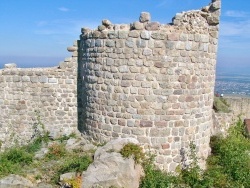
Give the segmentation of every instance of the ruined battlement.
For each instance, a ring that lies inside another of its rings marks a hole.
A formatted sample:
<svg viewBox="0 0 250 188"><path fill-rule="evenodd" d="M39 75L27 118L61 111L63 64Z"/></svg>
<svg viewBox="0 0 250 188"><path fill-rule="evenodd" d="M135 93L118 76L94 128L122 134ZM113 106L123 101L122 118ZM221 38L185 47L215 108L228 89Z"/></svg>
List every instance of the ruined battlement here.
<svg viewBox="0 0 250 188"><path fill-rule="evenodd" d="M6 65L5 69L0 70L0 139L5 145L11 142L11 131L15 133L17 139L25 142L35 134L37 125L44 124L46 129L55 134L68 134L78 129L86 136L98 142L104 142L117 137L132 137L137 139L146 151L150 150L156 154L156 163L163 169L172 172L183 159L180 152L188 150L190 142L194 141L198 150L198 156L205 159L210 152L209 143L212 126L212 108L215 79L215 72L218 38L220 7L220 0L212 0L211 4L199 10L177 13L170 24L163 24L151 21L151 15L146 12L141 13L139 20L129 24L113 24L108 20L103 20L101 25L97 29L93 30L82 28L80 38L73 46L67 49L73 53L72 58L67 59L57 67L40 69L19 69L12 65Z"/></svg>
<svg viewBox="0 0 250 188"><path fill-rule="evenodd" d="M199 157L206 158L210 152L209 143L212 125L212 107L214 91L216 58L218 39L218 29L220 10L220 1L213 1L210 5L199 10L180 13L173 18L173 23L164 25L157 22L150 22L150 13L141 13L139 20L131 24L113 25L109 20L103 20L101 25L95 30L83 29L80 38L78 51L79 59L80 83L79 88L80 92L78 96L82 101L81 105L84 109L79 118L83 125L82 130L85 134L98 141L104 142L117 137L133 137L138 139L145 149L157 153L156 161L160 167L172 172L182 160L180 150L187 150L191 140L197 145Z"/></svg>

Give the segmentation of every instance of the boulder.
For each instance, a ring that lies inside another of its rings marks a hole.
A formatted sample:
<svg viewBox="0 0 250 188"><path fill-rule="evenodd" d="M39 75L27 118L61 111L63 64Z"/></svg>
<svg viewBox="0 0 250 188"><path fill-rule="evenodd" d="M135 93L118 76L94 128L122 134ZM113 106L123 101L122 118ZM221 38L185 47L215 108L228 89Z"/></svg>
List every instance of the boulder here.
<svg viewBox="0 0 250 188"><path fill-rule="evenodd" d="M88 167L87 171L83 173L82 178L82 188L103 187L111 187L111 186L119 188L135 188L139 187L140 177L142 176L143 172L142 168L139 164L135 164L134 160L131 158L123 158L121 154L119 153L125 144L130 143L138 144L138 140L131 138L119 138L109 142L104 146L97 149L94 156L94 162Z"/></svg>
<svg viewBox="0 0 250 188"><path fill-rule="evenodd" d="M21 176L12 174L8 176L1 179L0 180L0 188L31 188L36 187L31 181Z"/></svg>

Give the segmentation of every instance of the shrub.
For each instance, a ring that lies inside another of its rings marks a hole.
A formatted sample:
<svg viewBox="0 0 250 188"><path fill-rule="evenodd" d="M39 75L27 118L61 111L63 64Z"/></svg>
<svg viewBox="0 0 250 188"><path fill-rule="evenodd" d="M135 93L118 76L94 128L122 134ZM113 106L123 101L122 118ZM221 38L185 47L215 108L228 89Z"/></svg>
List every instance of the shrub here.
<svg viewBox="0 0 250 188"><path fill-rule="evenodd" d="M82 172L86 170L87 170L88 166L92 163L92 159L89 156L85 155L83 156L71 156L71 158L70 159L65 161L57 170L57 171L52 179L55 183L58 182L59 178L60 175L69 172ZM74 181L76 180L71 180L76 183L78 183ZM70 183L69 181L68 183Z"/></svg>
<svg viewBox="0 0 250 188"><path fill-rule="evenodd" d="M154 164L154 157L153 155L149 155L149 157L144 159L143 163L142 163L145 175L144 176L141 180L140 184L140 188L168 188L174 186L176 183L178 178L172 175L162 171L156 168L156 167Z"/></svg>
<svg viewBox="0 0 250 188"><path fill-rule="evenodd" d="M143 152L141 147L137 145L132 143L129 143L127 144L122 148L120 152L123 157L126 158L133 157L133 158L135 162L136 163L140 163L144 160L145 156L145 154Z"/></svg>
<svg viewBox="0 0 250 188"><path fill-rule="evenodd" d="M49 149L48 153L46 154L46 158L51 159L57 159L62 157L66 155L66 150L64 145L62 144L57 143L53 143L48 149Z"/></svg>
<svg viewBox="0 0 250 188"><path fill-rule="evenodd" d="M20 173L23 167L32 163L33 159L32 158L33 156L22 148L18 148L16 147L14 148L10 148L0 155L0 177L11 173Z"/></svg>
<svg viewBox="0 0 250 188"><path fill-rule="evenodd" d="M229 130L229 134L226 138L218 137L211 137L211 145L212 149L213 157L212 159L217 162L211 164L211 156L209 160L208 160L213 168L219 169L219 172L231 182L231 184L234 184L240 187L246 187L250 185L250 154L249 156L250 148L250 144L249 139L245 137L244 131L244 127L243 122L239 119L235 126L231 127Z"/></svg>

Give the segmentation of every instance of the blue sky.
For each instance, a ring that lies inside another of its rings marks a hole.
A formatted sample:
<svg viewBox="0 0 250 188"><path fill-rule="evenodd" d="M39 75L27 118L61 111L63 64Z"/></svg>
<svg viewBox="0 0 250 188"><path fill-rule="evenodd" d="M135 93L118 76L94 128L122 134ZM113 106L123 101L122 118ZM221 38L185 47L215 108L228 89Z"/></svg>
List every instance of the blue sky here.
<svg viewBox="0 0 250 188"><path fill-rule="evenodd" d="M100 24L102 19L108 19L113 23L130 23L138 20L141 11L145 11L150 12L153 21L158 21L162 23L169 23L174 15L178 12L201 8L211 2L210 0L119 0L93 0L89 1L81 0L42 0L38 1L32 0L0 0L0 21L1 25L0 30L0 69L6 63L15 62L20 67L34 67L55 66L66 57L71 56L71 53L67 52L66 48L72 45L74 40L79 38L81 28L84 27L96 28ZM229 69L233 70L250 68L250 3L246 0L222 0L222 10L218 56L218 70Z"/></svg>

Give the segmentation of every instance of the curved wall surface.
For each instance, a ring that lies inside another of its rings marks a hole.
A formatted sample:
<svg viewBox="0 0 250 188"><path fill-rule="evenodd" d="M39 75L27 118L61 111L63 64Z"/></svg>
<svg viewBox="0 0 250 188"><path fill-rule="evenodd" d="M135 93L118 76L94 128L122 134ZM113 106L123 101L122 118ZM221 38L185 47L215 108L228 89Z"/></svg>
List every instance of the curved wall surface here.
<svg viewBox="0 0 250 188"><path fill-rule="evenodd" d="M83 28L78 48L79 66L79 99L83 108L81 116L82 130L96 140L102 142L118 137L136 137L145 149L156 153L156 163L163 169L174 171L176 167L182 160L186 160L185 154L181 156L181 151L187 151L192 140L196 145L199 157L206 158L210 151L209 145L212 123L212 105L214 92L215 72L218 35L218 29L220 10L220 1L213 0L210 5L199 10L180 13L173 18L173 23L165 25L157 22L150 22L150 14L141 12L140 20L129 25L112 25L108 20L104 20L97 30L90 30Z"/></svg>

